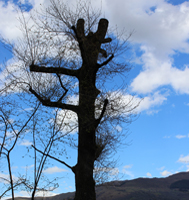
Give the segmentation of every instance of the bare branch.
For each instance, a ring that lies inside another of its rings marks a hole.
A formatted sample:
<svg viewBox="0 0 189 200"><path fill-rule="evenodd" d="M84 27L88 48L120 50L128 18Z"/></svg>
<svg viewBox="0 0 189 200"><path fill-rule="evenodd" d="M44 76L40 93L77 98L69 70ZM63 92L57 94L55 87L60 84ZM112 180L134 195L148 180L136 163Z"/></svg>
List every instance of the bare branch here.
<svg viewBox="0 0 189 200"><path fill-rule="evenodd" d="M58 101L58 102L62 102L61 101L66 95L68 91L69 90L65 88L62 82L61 78L59 74L57 74L57 75L59 79L59 83L60 81L61 86L65 91L63 95L62 95Z"/></svg>
<svg viewBox="0 0 189 200"><path fill-rule="evenodd" d="M48 154L46 154L38 149L32 145L33 148L40 153L53 159L61 163L62 164L63 164L72 170L73 167L72 167L63 161L60 160Z"/></svg>
<svg viewBox="0 0 189 200"><path fill-rule="evenodd" d="M15 184L13 186L13 189L22 184L27 184L25 182L26 180L25 179L23 180L22 181ZM7 190L6 190L0 195L0 199L9 191L12 189L12 187L8 187ZM2 177L1 179L3 179ZM5 180L6 180L6 179L5 178Z"/></svg>
<svg viewBox="0 0 189 200"><path fill-rule="evenodd" d="M97 119L96 120L96 127L97 127L101 120L106 110L106 108L108 104L108 99L105 99L102 111L99 118Z"/></svg>
<svg viewBox="0 0 189 200"><path fill-rule="evenodd" d="M112 54L106 61L101 64L97 64L98 68L100 68L105 65L106 65L114 58L114 54Z"/></svg>
<svg viewBox="0 0 189 200"><path fill-rule="evenodd" d="M62 108L63 109L70 110L77 113L78 111L78 106L67 104L62 103L58 101L57 102L53 102L47 99L48 100L45 100L30 87L29 90L31 93L35 95L42 104L42 105L50 107Z"/></svg>
<svg viewBox="0 0 189 200"><path fill-rule="evenodd" d="M3 137L3 141L1 145L0 143L1 147L0 152L0 156L1 158L2 151L4 147L5 143L6 135L7 129L7 125L6 120L2 115L0 116L3 120L5 125L5 132Z"/></svg>
<svg viewBox="0 0 189 200"><path fill-rule="evenodd" d="M78 70L73 70L65 68L59 67L48 67L35 65L33 62L30 66L30 71L33 72L38 72L51 73L62 74L72 76L74 76L78 78Z"/></svg>
<svg viewBox="0 0 189 200"><path fill-rule="evenodd" d="M14 200L14 191L13 182L12 173L10 161L10 157L9 154L10 156L10 151L9 151L7 156L8 166L9 175L10 183L11 188L12 198Z"/></svg>

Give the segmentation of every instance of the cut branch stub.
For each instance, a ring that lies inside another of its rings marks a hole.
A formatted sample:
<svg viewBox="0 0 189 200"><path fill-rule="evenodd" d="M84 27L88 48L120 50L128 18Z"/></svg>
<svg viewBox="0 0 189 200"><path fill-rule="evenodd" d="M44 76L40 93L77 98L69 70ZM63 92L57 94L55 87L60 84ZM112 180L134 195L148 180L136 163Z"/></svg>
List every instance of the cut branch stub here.
<svg viewBox="0 0 189 200"><path fill-rule="evenodd" d="M107 19L100 19L97 32L96 33L98 39L101 44L103 42L107 31L108 26L108 22L109 23Z"/></svg>
<svg viewBox="0 0 189 200"><path fill-rule="evenodd" d="M84 37L84 23L85 23L84 19L79 19L77 22L77 36L79 40L83 37Z"/></svg>
<svg viewBox="0 0 189 200"><path fill-rule="evenodd" d="M97 62L98 57L99 53L101 53L103 57L107 58L108 56L106 50L104 50L101 48L101 44L104 43L108 43L112 41L111 38L105 38L108 27L108 20L104 19L100 19L97 30L95 33L91 32L88 33L88 35L85 35L84 27L84 23L85 23L84 19L78 19L76 27L72 26L73 31L74 29L75 35L79 44L79 49L80 47L81 54L83 61L83 63L87 63L88 66L94 66Z"/></svg>
<svg viewBox="0 0 189 200"><path fill-rule="evenodd" d="M112 41L112 39L110 38L106 38L100 43L108 43Z"/></svg>

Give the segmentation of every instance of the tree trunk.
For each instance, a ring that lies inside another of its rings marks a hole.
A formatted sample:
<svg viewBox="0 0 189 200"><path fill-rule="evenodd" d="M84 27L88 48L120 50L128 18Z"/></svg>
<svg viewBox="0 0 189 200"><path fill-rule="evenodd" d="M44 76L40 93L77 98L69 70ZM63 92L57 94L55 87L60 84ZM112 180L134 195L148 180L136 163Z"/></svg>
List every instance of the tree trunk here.
<svg viewBox="0 0 189 200"><path fill-rule="evenodd" d="M96 126L95 121L95 100L99 92L96 88L95 85L96 76L95 67L82 66L80 74L79 87L79 103L78 122L79 126L78 143L78 159L77 164L75 167L75 177L76 189L75 200L96 200L95 187L95 182L93 178L93 173L95 157L95 152L96 148L95 137Z"/></svg>
<svg viewBox="0 0 189 200"><path fill-rule="evenodd" d="M77 23L77 28L73 27L78 41L82 59L83 63L81 68L78 70L79 88L79 101L78 122L79 126L78 141L78 160L76 165L74 168L76 188L75 200L96 200L95 187L95 182L93 178L93 173L95 157L96 146L95 137L96 128L98 124L95 118L95 101L97 96L100 92L96 87L96 74L99 68L97 62L98 56L100 51L107 52L101 49L101 43L106 43L111 41L111 39L104 39L105 37L108 25L108 21L105 19L101 19L99 22L98 29L96 33L91 32L85 37L84 30L84 19L79 19Z"/></svg>
<svg viewBox="0 0 189 200"><path fill-rule="evenodd" d="M83 131L80 135L79 138L80 144L79 142L78 153L78 161L76 167L75 174L76 192L75 196L75 200L96 200L95 187L95 182L93 178L94 160L95 151L94 148L95 146L93 141L92 143L92 138L95 134L94 133L96 132L92 131L90 132L83 129Z"/></svg>

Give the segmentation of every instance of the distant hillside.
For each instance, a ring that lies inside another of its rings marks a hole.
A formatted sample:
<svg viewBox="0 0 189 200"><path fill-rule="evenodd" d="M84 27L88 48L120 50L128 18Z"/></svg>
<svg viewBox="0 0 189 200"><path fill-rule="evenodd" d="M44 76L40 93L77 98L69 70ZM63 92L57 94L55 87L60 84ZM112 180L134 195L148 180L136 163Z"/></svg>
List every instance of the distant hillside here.
<svg viewBox="0 0 189 200"><path fill-rule="evenodd" d="M181 172L183 173L178 173L170 176L166 178L140 178L132 180L120 181L116 181L108 183L105 184L108 186L100 186L100 187L96 189L97 195L97 200L151 200L189 200L189 191L181 191L177 189L170 189L171 184L172 184L180 180L189 180L189 172Z"/></svg>
<svg viewBox="0 0 189 200"><path fill-rule="evenodd" d="M97 200L189 200L189 190L185 186L186 180L189 181L189 172L182 172L170 176L166 178L138 178L133 180L117 181L110 182L96 187ZM67 193L45 198L43 199L50 200L69 200L73 199L74 193ZM16 198L16 200L27 200L30 198ZM36 200L42 200L42 197L37 197ZM179 188L176 187L179 185Z"/></svg>

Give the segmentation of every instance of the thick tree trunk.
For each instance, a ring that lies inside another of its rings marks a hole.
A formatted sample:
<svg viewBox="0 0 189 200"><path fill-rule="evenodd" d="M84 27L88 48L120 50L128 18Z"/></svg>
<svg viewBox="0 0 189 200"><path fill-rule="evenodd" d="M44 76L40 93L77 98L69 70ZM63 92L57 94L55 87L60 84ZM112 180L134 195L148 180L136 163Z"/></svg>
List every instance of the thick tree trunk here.
<svg viewBox="0 0 189 200"><path fill-rule="evenodd" d="M79 43L83 63L82 67L78 70L79 88L79 108L77 113L78 115L79 132L78 135L78 159L77 164L73 170L75 174L76 189L75 200L96 200L95 187L95 182L93 178L93 173L96 147L95 138L96 127L97 127L95 116L95 100L100 91L95 87L96 81L96 74L100 66L97 65L97 61L99 52L107 52L101 49L101 44L106 43L111 41L111 39L104 39L105 37L108 25L108 21L105 19L100 20L97 32L95 33L90 32L86 37L84 31L84 19L79 19L77 23L77 28L73 27L77 39ZM106 53L104 57L107 57Z"/></svg>
<svg viewBox="0 0 189 200"><path fill-rule="evenodd" d="M75 196L75 200L96 200L95 187L95 182L93 178L94 159L95 151L94 149L95 145L93 141L92 143L92 137L93 137L95 133L91 131L91 132L84 130L83 131L79 137L80 142L78 150L78 162L76 166L75 174L76 192Z"/></svg>
<svg viewBox="0 0 189 200"><path fill-rule="evenodd" d="M75 175L76 189L75 200L96 200L95 187L95 182L93 178L93 173L95 157L96 144L95 143L95 133L96 129L95 122L95 100L99 92L98 91L95 86L96 72L94 72L94 67L87 67L83 66L80 73L81 75L79 85L79 105L78 120L79 124L78 145L78 159L77 164L75 168Z"/></svg>

